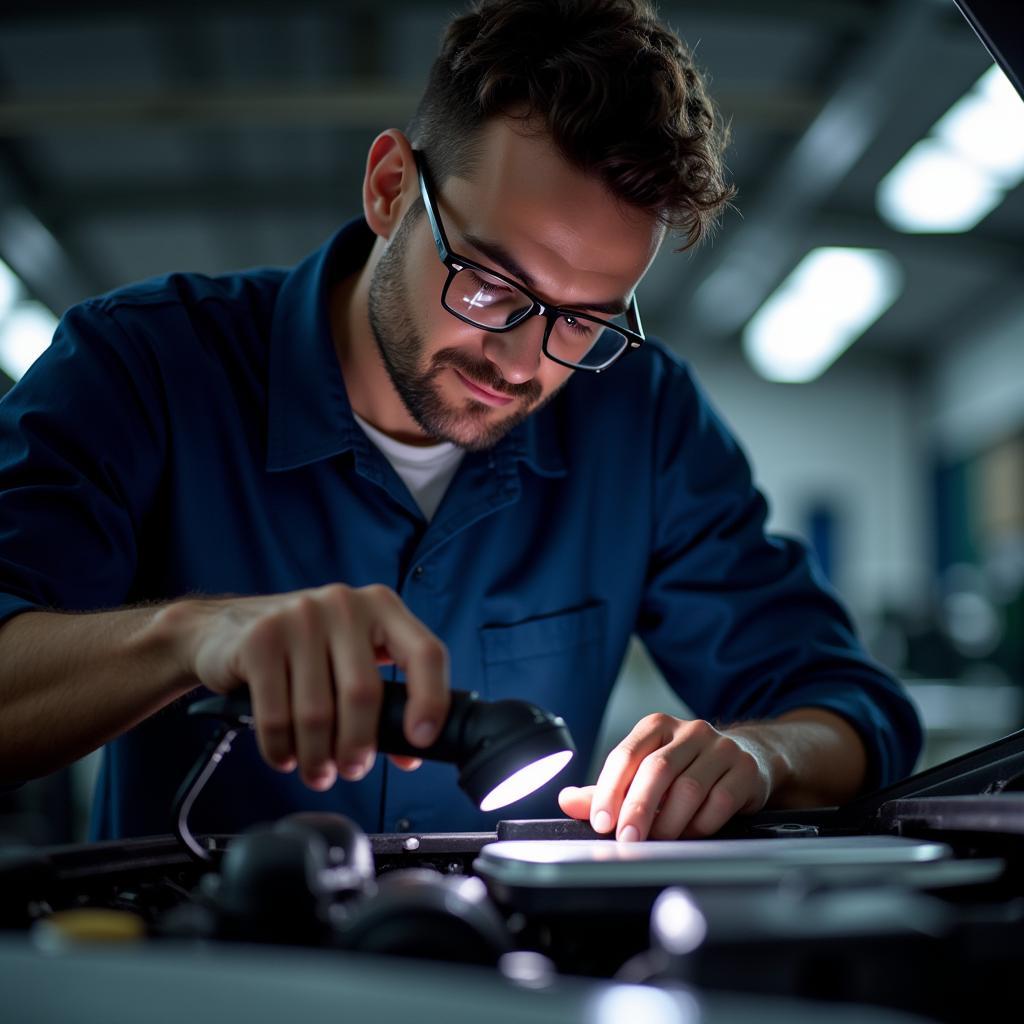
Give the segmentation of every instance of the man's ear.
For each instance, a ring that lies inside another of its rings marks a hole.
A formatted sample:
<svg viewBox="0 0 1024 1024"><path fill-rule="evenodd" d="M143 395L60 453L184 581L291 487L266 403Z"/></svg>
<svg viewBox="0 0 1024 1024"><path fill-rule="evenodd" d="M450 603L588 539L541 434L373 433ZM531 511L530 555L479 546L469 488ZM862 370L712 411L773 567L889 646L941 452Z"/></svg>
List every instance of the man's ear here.
<svg viewBox="0 0 1024 1024"><path fill-rule="evenodd" d="M365 217L371 229L381 238L388 239L398 225L405 211L417 195L418 181L412 148L406 136L398 129L388 129L376 137L369 150L363 185L363 205Z"/></svg>

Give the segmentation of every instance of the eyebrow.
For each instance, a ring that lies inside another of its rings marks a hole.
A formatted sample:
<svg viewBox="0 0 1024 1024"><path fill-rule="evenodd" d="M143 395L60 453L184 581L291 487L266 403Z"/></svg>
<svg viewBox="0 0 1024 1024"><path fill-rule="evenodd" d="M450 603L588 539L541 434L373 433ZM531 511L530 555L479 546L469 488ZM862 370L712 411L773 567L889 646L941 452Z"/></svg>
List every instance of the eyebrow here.
<svg viewBox="0 0 1024 1024"><path fill-rule="evenodd" d="M484 255L508 274L516 278L532 291L537 291L537 286L533 278L501 244L484 239L470 233L462 233L465 241ZM570 308L615 315L624 313L628 307L625 299L618 299L607 302L586 302L573 304ZM559 304L558 308L564 308Z"/></svg>

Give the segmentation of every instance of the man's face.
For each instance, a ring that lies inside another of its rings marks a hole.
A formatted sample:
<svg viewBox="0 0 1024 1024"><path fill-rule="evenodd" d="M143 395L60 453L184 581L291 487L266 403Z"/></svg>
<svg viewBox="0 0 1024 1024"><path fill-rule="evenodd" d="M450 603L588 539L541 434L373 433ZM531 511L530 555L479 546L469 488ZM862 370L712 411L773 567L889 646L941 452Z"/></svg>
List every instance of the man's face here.
<svg viewBox="0 0 1024 1024"><path fill-rule="evenodd" d="M601 183L568 165L544 136L526 136L502 118L484 128L480 155L471 180L450 177L435 196L452 250L523 283L548 303L588 311L594 306L627 299L653 259L664 232L655 218L619 203ZM574 371L543 356L544 318L534 317L508 332L492 333L464 323L443 309L440 298L448 270L438 258L429 223L420 206L411 203L374 269L369 295L369 320L390 379L410 415L427 435L475 451L493 446L505 433L552 397Z"/></svg>

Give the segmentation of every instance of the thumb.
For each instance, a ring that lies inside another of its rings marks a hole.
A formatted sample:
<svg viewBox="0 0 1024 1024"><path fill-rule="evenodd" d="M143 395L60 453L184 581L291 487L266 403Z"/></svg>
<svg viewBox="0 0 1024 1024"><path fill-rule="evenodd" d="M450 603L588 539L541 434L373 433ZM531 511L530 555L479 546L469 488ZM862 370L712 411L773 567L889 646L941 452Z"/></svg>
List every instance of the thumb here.
<svg viewBox="0 0 1024 1024"><path fill-rule="evenodd" d="M584 820L589 819L591 804L596 786L591 786L581 787L567 787L560 791L558 798L560 807L565 814L573 818Z"/></svg>

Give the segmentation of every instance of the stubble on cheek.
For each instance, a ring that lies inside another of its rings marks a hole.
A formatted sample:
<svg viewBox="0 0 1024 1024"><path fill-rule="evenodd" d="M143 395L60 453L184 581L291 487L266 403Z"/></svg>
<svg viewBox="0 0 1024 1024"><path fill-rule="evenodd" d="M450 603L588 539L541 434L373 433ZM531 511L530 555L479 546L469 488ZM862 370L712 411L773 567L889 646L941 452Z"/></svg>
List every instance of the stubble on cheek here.
<svg viewBox="0 0 1024 1024"><path fill-rule="evenodd" d="M545 397L541 383L535 379L517 385L505 381L497 366L482 356L475 356L469 347L448 346L428 355L428 342L414 319L403 272L406 254L415 220L407 215L376 267L369 291L370 326L390 381L410 416L428 436L439 441L450 441L470 451L490 449L507 433L553 397L562 384ZM501 409L476 400L462 388L451 371L457 371L475 383L516 400ZM456 329L462 323L440 308L438 291L438 317L428 317L432 330ZM469 328L470 336L478 333Z"/></svg>

